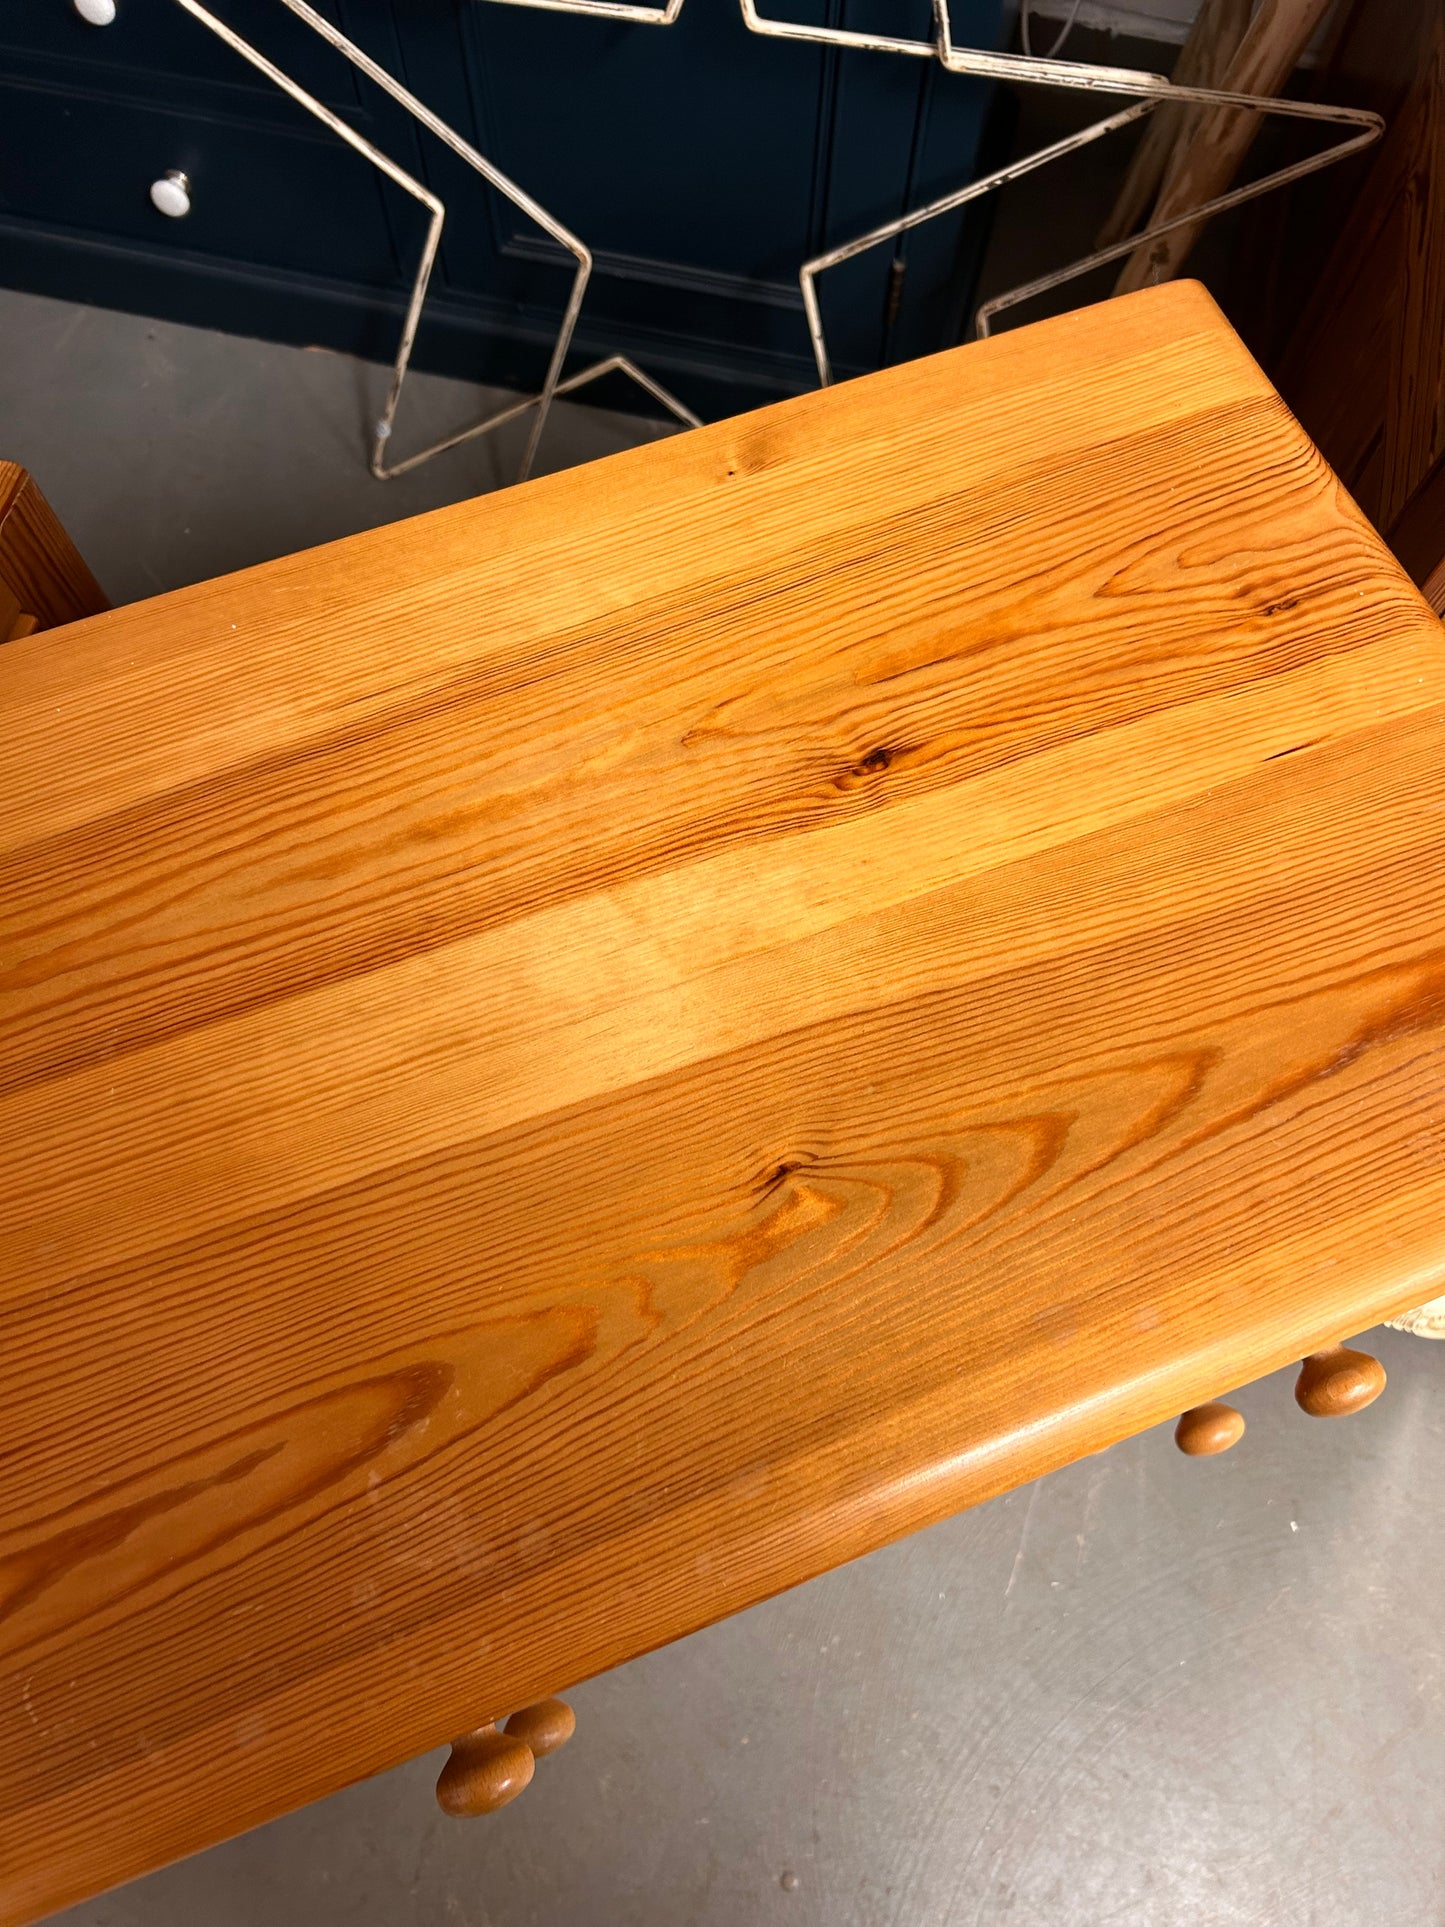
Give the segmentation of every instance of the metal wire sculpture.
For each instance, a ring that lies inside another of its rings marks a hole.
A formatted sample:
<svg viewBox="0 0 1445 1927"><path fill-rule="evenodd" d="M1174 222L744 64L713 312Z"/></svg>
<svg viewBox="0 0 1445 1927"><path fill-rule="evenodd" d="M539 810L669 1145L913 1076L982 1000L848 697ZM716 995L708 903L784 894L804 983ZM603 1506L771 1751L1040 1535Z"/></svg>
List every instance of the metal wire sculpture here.
<svg viewBox="0 0 1445 1927"><path fill-rule="evenodd" d="M428 231L412 287L386 401L375 427L369 467L376 480L394 479L449 448L492 432L533 410L533 420L516 479L524 480L530 473L553 400L615 372L627 376L687 426L700 426L699 417L623 355L612 355L563 381L560 375L572 342L594 257L584 243L368 55L303 0L280 2L341 54L575 257L577 266L542 388L401 460L388 463L386 455L446 217L445 205L436 195L324 105L197 0L175 0L177 4L430 211Z"/></svg>
<svg viewBox="0 0 1445 1927"><path fill-rule="evenodd" d="M997 314L1122 257L1159 238L1260 197L1343 160L1377 140L1385 127L1381 116L1366 110L1176 84L1165 76L1137 70L1026 54L994 53L954 45L947 0L933 0L934 34L928 39L905 38L781 19L761 13L757 0L740 0L741 15L748 31L767 37L936 60L950 73L1134 99L1135 104L810 259L799 270L799 284L821 386L833 380L817 287L818 275L933 219L958 209L1137 120L1165 101L1239 109L1259 114L1354 127L1358 131L1318 153L1209 200L994 297L977 310L976 332L986 337ZM656 24L671 24L681 12L683 0L669 0L665 13L612 0L502 0L506 4L545 7L549 10L619 18L644 17Z"/></svg>
<svg viewBox="0 0 1445 1927"><path fill-rule="evenodd" d="M1170 234L1267 194L1350 157L1379 138L1385 123L1371 111L1175 83L1163 75L1092 63L958 47L953 43L948 0L932 0L934 32L929 39L903 38L781 19L761 13L757 0L739 0L744 26L760 36L936 60L950 73L1129 98L1134 104L802 263L798 283L821 386L833 381L817 280L826 271L933 219L941 217L1138 120L1166 101L1352 127L1356 131L1313 156L1289 164L989 299L976 312L976 333L987 337L997 315ZM542 389L395 463L385 458L446 215L442 201L206 9L200 0L175 2L430 211L431 219L409 301L385 407L376 423L369 468L377 479L390 479L463 442L485 435L533 410L533 420L517 479L529 476L552 402L614 372L627 376L685 425L699 426L698 416L625 356L613 355L562 380L594 258L582 241L304 0L280 1L574 256L577 265ZM506 4L662 26L675 24L686 0L666 0L661 8L633 0L496 0Z"/></svg>
<svg viewBox="0 0 1445 1927"><path fill-rule="evenodd" d="M584 14L645 24L668 26L674 23L682 10L684 0L670 0L661 8L632 3L632 0L500 0L504 4L515 4L543 10Z"/></svg>
<svg viewBox="0 0 1445 1927"><path fill-rule="evenodd" d="M743 17L751 30L764 34L936 59L951 73L1092 93L1123 95L1137 103L802 264L799 277L821 385L832 380L816 284L818 274L1057 160L1147 114L1164 101L1244 110L1264 115L1350 126L1360 130L1318 153L1206 201L991 299L977 310L976 332L987 337L995 315L1126 255L1160 237L1243 204L1339 162L1376 141L1385 127L1381 116L1370 111L1217 89L1177 85L1162 75L1097 64L955 47L947 0L933 0L935 38L927 41L897 39L777 20L760 15L756 0L740 0Z"/></svg>

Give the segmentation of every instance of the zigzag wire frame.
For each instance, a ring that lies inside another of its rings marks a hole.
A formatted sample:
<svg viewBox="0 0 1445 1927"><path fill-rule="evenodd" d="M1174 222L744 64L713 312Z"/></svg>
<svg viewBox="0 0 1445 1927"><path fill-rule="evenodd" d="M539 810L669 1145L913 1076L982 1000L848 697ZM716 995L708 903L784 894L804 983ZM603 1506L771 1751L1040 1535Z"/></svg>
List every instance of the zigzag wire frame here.
<svg viewBox="0 0 1445 1927"><path fill-rule="evenodd" d="M975 323L979 336L988 336L993 315L1120 258L1151 241L1244 204L1329 167L1372 145L1384 133L1384 119L1374 111L1225 90L1177 85L1163 76L1092 64L1009 56L978 55L953 47L947 0L933 0L939 57L947 71L969 73L993 71L1006 60L1017 79L1028 83L1115 94L1156 105L1165 100L1248 111L1266 117L1286 118L1355 128L1359 131L1312 155L1198 204L1183 213L1148 226L1110 247L1099 249L1043 277L1004 292L979 308Z"/></svg>
<svg viewBox="0 0 1445 1927"><path fill-rule="evenodd" d="M1318 153L1216 197L993 298L978 309L975 332L987 337L996 314L1126 255L1153 240L1253 200L1332 165L1374 143L1384 130L1383 118L1370 111L1217 89L1180 86L1161 75L1105 65L957 48L952 40L947 0L934 0L935 39L931 42L892 40L835 29L806 27L761 16L755 0L740 0L744 20L753 31L779 37L819 40L938 59L948 72L1027 84L1132 97L1137 104L802 264L799 279L821 385L832 379L816 283L818 274L933 218L953 210L1128 124L1164 101L1240 109L1260 114L1350 126L1360 130Z"/></svg>
<svg viewBox="0 0 1445 1927"><path fill-rule="evenodd" d="M471 166L491 185L573 254L578 263L542 389L395 463L384 460L445 220L445 205L440 199L315 98L197 0L175 0L178 5L427 209L431 218L407 308L386 402L376 425L369 466L376 480L391 480L454 446L495 430L529 411L536 411L517 477L521 481L529 475L552 402L558 393L569 393L616 371L642 387L687 426L700 426L697 416L624 356L613 355L562 382L561 370L572 341L593 262L586 245L303 0L280 1Z"/></svg>
<svg viewBox="0 0 1445 1927"><path fill-rule="evenodd" d="M1354 127L1359 130L1325 150L1216 197L1028 283L1006 291L978 308L976 333L986 337L997 314L1126 255L1142 245L1260 197L1332 165L1372 144L1384 131L1381 116L1365 110L1175 84L1163 75L1104 65L955 47L946 0L933 0L935 34L930 40L907 39L779 19L760 13L757 0L740 0L741 15L749 31L768 37L939 60L947 71L975 77L1123 96L1138 103L802 264L798 276L821 386L833 379L815 281L822 272L1069 154L1152 111L1159 102L1174 101ZM531 5L557 11L625 18L643 15L657 24L672 24L684 0L669 0L665 13L620 4L620 0L503 0L504 4Z"/></svg>
<svg viewBox="0 0 1445 1927"><path fill-rule="evenodd" d="M540 10L589 15L638 23L665 26L671 26L680 14L685 0L668 0L663 8L631 3L627 0L499 0L503 4L522 5Z"/></svg>
<svg viewBox="0 0 1445 1927"><path fill-rule="evenodd" d="M977 310L976 333L987 336L996 315L1177 231L1318 172L1372 144L1384 130L1382 117L1369 111L1205 88L1177 86L1162 75L1103 65L960 48L953 44L947 0L933 0L935 38L911 40L782 20L760 14L756 0L739 0L745 26L763 36L938 59L947 72L1133 98L1136 104L803 263L798 280L821 386L833 379L816 282L819 274L934 218L953 211L1132 122L1165 100L1357 127L1358 131L1312 157L1291 164L992 298ZM517 479L529 475L552 400L615 371L627 375L689 427L699 425L695 415L624 356L614 355L560 382L592 266L592 255L581 241L303 0L280 0L577 258L578 266L542 389L395 464L384 460L445 218L444 204L194 0L176 2L430 210L431 221L409 304L387 401L377 425L369 466L374 477L390 480L451 447L499 428L529 410L537 411ZM671 0L661 9L622 0L499 0L509 4L666 26L676 22L685 0Z"/></svg>
<svg viewBox="0 0 1445 1927"><path fill-rule="evenodd" d="M902 233L986 195L1149 114L1157 103L1151 100L1139 102L1000 169L803 264L798 277L821 386L831 385L832 376L816 282L817 275ZM1011 298L1023 299L1025 295L1012 296L1012 291L988 306L1001 305Z"/></svg>

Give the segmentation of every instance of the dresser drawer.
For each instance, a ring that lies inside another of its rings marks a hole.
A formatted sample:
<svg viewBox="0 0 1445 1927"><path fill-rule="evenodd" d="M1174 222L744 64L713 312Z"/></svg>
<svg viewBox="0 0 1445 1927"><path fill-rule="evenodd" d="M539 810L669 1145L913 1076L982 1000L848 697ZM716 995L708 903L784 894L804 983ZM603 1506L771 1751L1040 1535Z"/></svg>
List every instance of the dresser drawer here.
<svg viewBox="0 0 1445 1927"><path fill-rule="evenodd" d="M304 271L357 284L397 286L409 277L393 239L393 225L409 262L424 233L425 211L383 179L369 163L322 128L313 136L299 107L295 133L38 86L0 86L0 212L84 235L117 238L257 265ZM190 213L171 219L151 205L150 186L173 169L189 177Z"/></svg>
<svg viewBox="0 0 1445 1927"><path fill-rule="evenodd" d="M123 92L139 84L148 95L171 80L199 81L270 94L272 84L171 0L114 0L116 15L110 26L96 27L82 19L71 0L0 0L0 47L17 58L2 62L9 73L32 57L64 62L68 73L93 86L99 81ZM275 0L206 0L211 10L327 104L356 104L355 70ZM333 20L339 15L334 0L315 0L319 10ZM372 0L357 0L360 13L375 10Z"/></svg>

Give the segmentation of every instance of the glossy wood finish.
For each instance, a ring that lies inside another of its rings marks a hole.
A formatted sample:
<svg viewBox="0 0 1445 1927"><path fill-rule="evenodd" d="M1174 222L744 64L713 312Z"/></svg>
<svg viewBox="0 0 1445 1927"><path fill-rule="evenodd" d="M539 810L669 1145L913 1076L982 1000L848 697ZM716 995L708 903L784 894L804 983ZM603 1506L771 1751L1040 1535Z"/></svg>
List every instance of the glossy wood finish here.
<svg viewBox="0 0 1445 1927"><path fill-rule="evenodd" d="M504 1729L507 1735L525 1743L537 1759L545 1758L556 1752L572 1738L577 1727L574 1710L563 1699L553 1697L525 1708L514 1714L506 1721Z"/></svg>
<svg viewBox="0 0 1445 1927"><path fill-rule="evenodd" d="M493 1721L454 1742L451 1753L437 1781L436 1794L440 1807L454 1817L479 1817L499 1810L522 1793L533 1779L536 1757L524 1739L499 1732Z"/></svg>
<svg viewBox="0 0 1445 1927"><path fill-rule="evenodd" d="M0 1635L0 1921L20 1921L402 1759L892 1538L1186 1409L1445 1289L1441 1044L1445 1028L1445 671L1440 628L1200 290L1158 289L174 595L0 650L0 1452L5 1488Z"/></svg>
<svg viewBox="0 0 1445 1927"><path fill-rule="evenodd" d="M1230 1449L1243 1437L1246 1427L1243 1415L1225 1403L1209 1402L1185 1412L1180 1418L1175 1430L1175 1441L1180 1451L1189 1456L1216 1456Z"/></svg>
<svg viewBox="0 0 1445 1927"><path fill-rule="evenodd" d="M110 604L27 470L0 460L0 643L102 612Z"/></svg>
<svg viewBox="0 0 1445 1927"><path fill-rule="evenodd" d="M1295 1399L1303 1411L1314 1417L1348 1416L1374 1402L1385 1388L1386 1376L1383 1366L1371 1355L1338 1344L1313 1354L1304 1359L1295 1387Z"/></svg>
<svg viewBox="0 0 1445 1927"><path fill-rule="evenodd" d="M507 1719L500 1733L494 1720L455 1741L435 1788L441 1809L454 1817L479 1817L496 1811L517 1797L531 1782L536 1761L555 1753L573 1737L577 1725L572 1707L555 1697L525 1707Z"/></svg>

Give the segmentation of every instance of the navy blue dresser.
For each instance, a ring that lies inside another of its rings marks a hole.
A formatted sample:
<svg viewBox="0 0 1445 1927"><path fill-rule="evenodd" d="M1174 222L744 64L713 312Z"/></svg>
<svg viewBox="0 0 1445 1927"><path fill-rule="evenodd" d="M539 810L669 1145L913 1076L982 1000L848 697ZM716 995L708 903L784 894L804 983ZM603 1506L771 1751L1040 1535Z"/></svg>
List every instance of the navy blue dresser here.
<svg viewBox="0 0 1445 1927"><path fill-rule="evenodd" d="M591 246L598 258L570 364L625 351L706 416L755 405L815 383L797 280L799 262L982 172L1002 133L986 87L924 61L764 39L746 32L734 0L690 0L666 30L468 0L316 0L329 16ZM70 0L0 0L0 280L9 285L294 342L317 342L384 360L392 357L425 224L425 211L168 0L118 0L111 25L87 25ZM416 351L416 365L521 386L538 382L571 277L572 259L273 0L208 0L214 11L448 202L448 227ZM987 214L975 209L934 222L822 277L821 292L836 371L842 377L951 343L966 321ZM926 36L927 0L790 0L791 17ZM992 46L1001 34L1002 0L955 0L957 37ZM189 177L189 213L170 220L151 204L150 184L174 169Z"/></svg>

